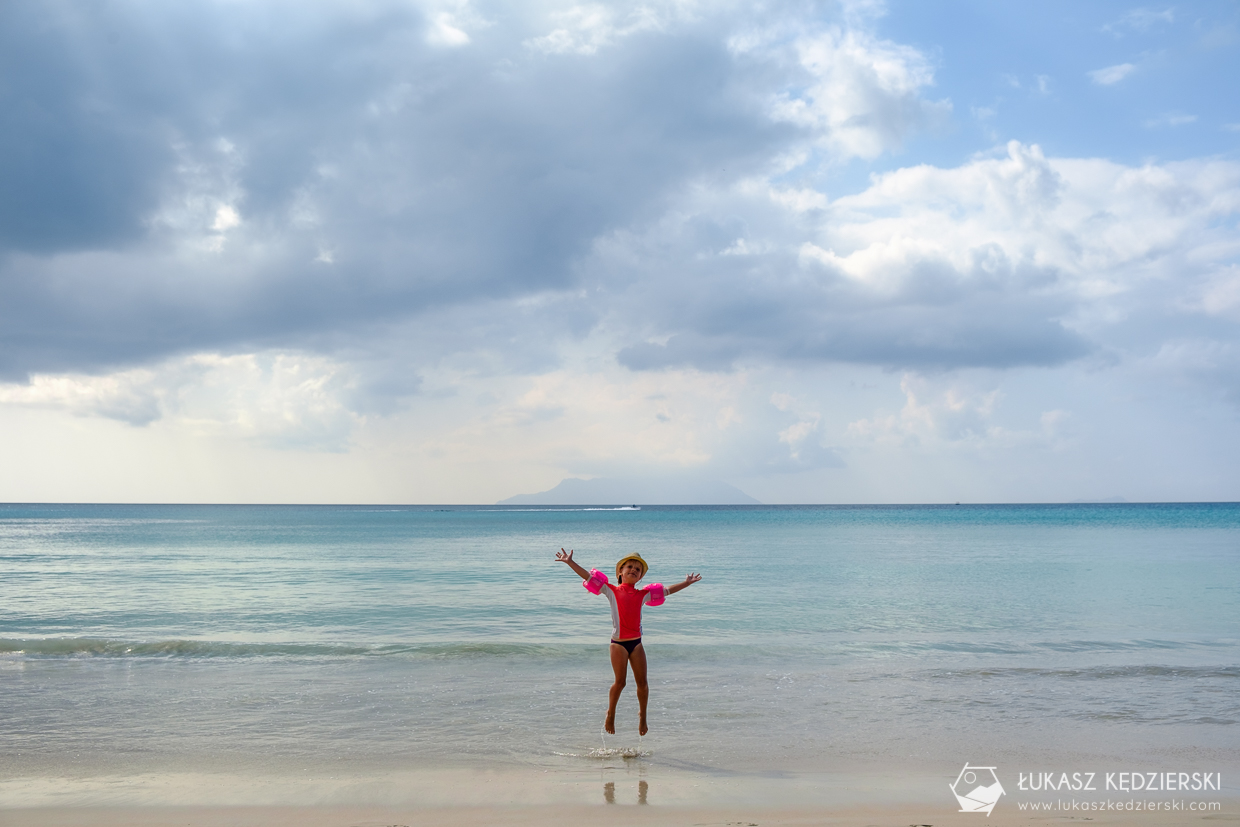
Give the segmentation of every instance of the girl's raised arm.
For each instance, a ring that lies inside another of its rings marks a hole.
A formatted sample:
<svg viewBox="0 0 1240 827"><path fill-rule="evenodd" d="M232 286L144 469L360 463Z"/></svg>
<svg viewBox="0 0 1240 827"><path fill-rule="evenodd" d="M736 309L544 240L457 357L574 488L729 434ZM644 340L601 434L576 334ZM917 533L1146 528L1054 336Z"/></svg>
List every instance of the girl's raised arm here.
<svg viewBox="0 0 1240 827"><path fill-rule="evenodd" d="M673 594L701 580L701 575L697 573L690 573L683 582L674 584L666 589L667 594Z"/></svg>
<svg viewBox="0 0 1240 827"><path fill-rule="evenodd" d="M590 577L590 573L573 560L573 550L566 551L562 548L556 555L556 560L565 563L584 580L588 580Z"/></svg>

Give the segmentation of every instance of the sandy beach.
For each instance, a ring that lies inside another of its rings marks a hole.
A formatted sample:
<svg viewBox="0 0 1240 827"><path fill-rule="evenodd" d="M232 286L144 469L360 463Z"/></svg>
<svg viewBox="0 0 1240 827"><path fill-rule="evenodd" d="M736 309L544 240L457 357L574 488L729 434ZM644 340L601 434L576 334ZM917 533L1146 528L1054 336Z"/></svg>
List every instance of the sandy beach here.
<svg viewBox="0 0 1240 827"><path fill-rule="evenodd" d="M826 824L835 827L972 827L982 824L994 825L1043 824L1144 825L1226 824L1240 821L1235 800L1225 802L1222 813L1207 814L1172 813L1100 814L1089 816L1055 816L996 811L989 819L975 814L952 813L940 805L905 805L885 807L787 809L774 807L740 807L728 808L624 805L545 805L541 806L417 808L407 807L53 807L0 811L0 823L13 827L282 827L412 827L416 825L534 827L568 827L587 823L597 825L639 825L646 827L807 827Z"/></svg>
<svg viewBox="0 0 1240 827"><path fill-rule="evenodd" d="M1030 811L1032 802L1070 802L1074 796L1009 790L990 815L959 812L946 785L948 780L931 774L861 773L710 776L628 761L571 773L546 773L539 771L462 769L383 772L347 776L299 778L221 773L7 779L0 782L0 824L9 827L407 827L418 825L560 825L599 824L702 827L772 827L800 825L839 825L843 827L931 827L1069 823L1144 825L1215 824L1240 821L1240 802L1230 787L1209 795L1184 795L1181 809L1170 811ZM1171 800L1170 796L1110 795L1112 802ZM1187 810L1187 801L1216 802L1213 812ZM1107 799L1102 793L1078 801Z"/></svg>

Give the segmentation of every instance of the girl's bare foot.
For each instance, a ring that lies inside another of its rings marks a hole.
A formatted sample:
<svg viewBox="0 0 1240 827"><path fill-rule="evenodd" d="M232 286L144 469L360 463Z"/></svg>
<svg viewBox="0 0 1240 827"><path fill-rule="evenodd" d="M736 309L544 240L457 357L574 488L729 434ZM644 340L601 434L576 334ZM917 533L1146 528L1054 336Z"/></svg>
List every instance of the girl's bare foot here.
<svg viewBox="0 0 1240 827"><path fill-rule="evenodd" d="M610 713L606 718L604 726L604 730L609 734L615 734L614 713Z"/></svg>
<svg viewBox="0 0 1240 827"><path fill-rule="evenodd" d="M644 715L640 717L639 724L639 735L642 736L646 735L648 732L648 728L645 716Z"/></svg>

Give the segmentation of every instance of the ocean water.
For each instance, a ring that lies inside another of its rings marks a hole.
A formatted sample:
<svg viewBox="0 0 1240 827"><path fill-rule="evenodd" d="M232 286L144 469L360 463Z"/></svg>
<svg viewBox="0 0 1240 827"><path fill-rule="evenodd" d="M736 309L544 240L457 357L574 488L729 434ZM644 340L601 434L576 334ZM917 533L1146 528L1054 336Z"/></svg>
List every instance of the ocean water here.
<svg viewBox="0 0 1240 827"><path fill-rule="evenodd" d="M963 760L1025 761L1053 768L1089 761L1212 769L1240 767L1240 504L1160 505L576 508L95 505L0 505L0 775L7 779L163 772L356 773L380 769L511 768L572 773L636 760L653 769L729 779L872 770L954 774ZM694 570L704 579L643 615L651 686L650 736L639 740L632 685L622 697L616 737L600 733L608 686L608 609L553 554L572 547L580 563L609 571L620 556L637 550L652 564L647 582L675 583Z"/></svg>

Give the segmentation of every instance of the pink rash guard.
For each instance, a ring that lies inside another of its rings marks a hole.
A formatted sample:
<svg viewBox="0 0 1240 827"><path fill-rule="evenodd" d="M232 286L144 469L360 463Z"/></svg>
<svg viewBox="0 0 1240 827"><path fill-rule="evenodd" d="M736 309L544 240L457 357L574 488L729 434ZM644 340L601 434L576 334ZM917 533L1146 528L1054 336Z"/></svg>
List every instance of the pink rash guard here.
<svg viewBox="0 0 1240 827"><path fill-rule="evenodd" d="M638 638L642 635L641 618L641 611L643 604L660 605L667 591L658 583L640 589L628 584L613 585L609 583L604 583L611 610L613 625L613 640L620 641Z"/></svg>

